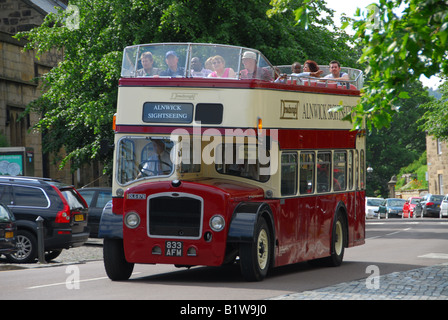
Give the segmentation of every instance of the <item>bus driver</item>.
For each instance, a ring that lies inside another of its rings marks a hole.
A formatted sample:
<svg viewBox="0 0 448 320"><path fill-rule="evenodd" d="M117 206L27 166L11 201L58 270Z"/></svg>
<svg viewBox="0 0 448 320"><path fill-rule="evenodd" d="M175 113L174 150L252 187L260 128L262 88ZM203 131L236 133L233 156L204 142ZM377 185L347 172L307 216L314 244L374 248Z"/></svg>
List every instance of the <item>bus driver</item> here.
<svg viewBox="0 0 448 320"><path fill-rule="evenodd" d="M155 139L144 147L147 149L149 155L146 160L142 160L142 161L139 167L140 171L138 178L146 176L152 176L165 175L170 173L172 169L172 164L169 153L165 147L165 143L161 140Z"/></svg>

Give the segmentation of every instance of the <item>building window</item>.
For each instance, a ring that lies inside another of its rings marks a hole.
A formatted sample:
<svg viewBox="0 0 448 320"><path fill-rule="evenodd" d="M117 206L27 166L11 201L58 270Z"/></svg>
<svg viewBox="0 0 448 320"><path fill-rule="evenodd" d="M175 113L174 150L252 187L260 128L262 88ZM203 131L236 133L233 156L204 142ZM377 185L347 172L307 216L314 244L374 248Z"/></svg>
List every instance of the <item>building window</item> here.
<svg viewBox="0 0 448 320"><path fill-rule="evenodd" d="M442 141L439 139L437 139L437 154L440 154L438 155L442 154Z"/></svg>
<svg viewBox="0 0 448 320"><path fill-rule="evenodd" d="M9 124L10 130L10 144L12 147L19 146L25 146L25 140L28 118L29 120L29 115L22 117L21 115L25 110L21 108L12 107L8 106L7 111L7 124Z"/></svg>

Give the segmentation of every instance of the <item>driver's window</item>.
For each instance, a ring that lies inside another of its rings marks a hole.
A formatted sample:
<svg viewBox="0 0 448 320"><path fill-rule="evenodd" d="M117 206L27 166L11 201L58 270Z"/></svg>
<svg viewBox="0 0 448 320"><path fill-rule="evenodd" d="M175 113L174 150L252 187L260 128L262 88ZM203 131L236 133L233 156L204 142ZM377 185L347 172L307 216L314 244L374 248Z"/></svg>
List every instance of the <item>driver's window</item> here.
<svg viewBox="0 0 448 320"><path fill-rule="evenodd" d="M139 167L140 172L139 177L149 176L153 176L168 175L173 171L173 165L171 159L170 154L173 144L170 140L162 139L152 139L142 148L141 155L141 159Z"/></svg>

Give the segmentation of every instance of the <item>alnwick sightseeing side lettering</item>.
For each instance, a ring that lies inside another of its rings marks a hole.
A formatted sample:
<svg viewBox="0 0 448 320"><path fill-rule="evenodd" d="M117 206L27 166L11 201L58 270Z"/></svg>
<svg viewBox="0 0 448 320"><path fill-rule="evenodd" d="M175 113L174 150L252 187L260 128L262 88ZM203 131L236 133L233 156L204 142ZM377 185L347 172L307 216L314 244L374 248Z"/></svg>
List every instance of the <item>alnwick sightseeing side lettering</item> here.
<svg viewBox="0 0 448 320"><path fill-rule="evenodd" d="M336 120L340 121L351 112L353 106L342 106L335 104L306 103L301 106L303 107L302 112L302 119L309 120ZM333 107L334 109L338 108L337 111L332 111Z"/></svg>

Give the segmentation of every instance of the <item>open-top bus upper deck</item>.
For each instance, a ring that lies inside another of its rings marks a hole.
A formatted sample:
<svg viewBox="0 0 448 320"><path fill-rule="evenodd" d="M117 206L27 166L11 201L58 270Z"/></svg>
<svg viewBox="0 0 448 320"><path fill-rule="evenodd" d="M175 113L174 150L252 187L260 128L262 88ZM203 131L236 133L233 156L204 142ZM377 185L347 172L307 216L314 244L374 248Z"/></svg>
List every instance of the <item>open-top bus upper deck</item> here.
<svg viewBox="0 0 448 320"><path fill-rule="evenodd" d="M337 81L323 78L329 73L328 66L319 66L325 73L319 78L303 75L291 74L291 66L274 67L258 50L241 47L211 44L171 43L140 45L127 47L124 52L119 93L119 105L130 112L118 112L117 125L139 125L190 126L200 123L204 126L244 128L256 128L260 118L265 128L308 128L351 129L351 122L341 121L357 103L363 82L363 76L360 70L342 67L342 72L347 72L351 80ZM278 81L279 74L288 73L283 82ZM142 113L142 118L134 116L137 111ZM254 60L251 70L250 61Z"/></svg>
<svg viewBox="0 0 448 320"><path fill-rule="evenodd" d="M363 85L363 74L361 70L346 67L342 67L340 71L349 74L349 79L338 83L324 77L330 73L328 66L318 66L324 72L319 78L291 73L291 65L273 66L259 50L242 47L226 45L199 43L158 43L130 46L125 48L124 52L121 75L122 78L139 78L143 77L158 78L208 78L212 81L225 78L230 80L257 79L271 82L277 80L280 74L287 74L287 83L292 83L296 85L313 86L356 90L360 90ZM254 59L256 63L256 72L248 71L243 59ZM171 55L177 58L177 68L171 68L166 64ZM221 63L224 69L232 69L221 75L216 69ZM147 58L151 61L151 66L145 64L142 60Z"/></svg>

